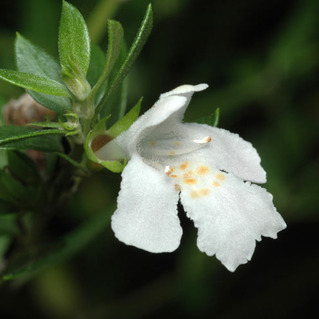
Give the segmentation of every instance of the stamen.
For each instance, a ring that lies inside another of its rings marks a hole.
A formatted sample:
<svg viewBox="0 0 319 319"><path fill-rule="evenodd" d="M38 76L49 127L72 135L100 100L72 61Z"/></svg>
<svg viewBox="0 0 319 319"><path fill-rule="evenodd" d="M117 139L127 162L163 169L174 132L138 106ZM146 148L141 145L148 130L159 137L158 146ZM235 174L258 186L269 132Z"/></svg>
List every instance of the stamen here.
<svg viewBox="0 0 319 319"><path fill-rule="evenodd" d="M196 139L192 141L199 144L205 144L211 142L212 138L209 136L206 137L202 139Z"/></svg>

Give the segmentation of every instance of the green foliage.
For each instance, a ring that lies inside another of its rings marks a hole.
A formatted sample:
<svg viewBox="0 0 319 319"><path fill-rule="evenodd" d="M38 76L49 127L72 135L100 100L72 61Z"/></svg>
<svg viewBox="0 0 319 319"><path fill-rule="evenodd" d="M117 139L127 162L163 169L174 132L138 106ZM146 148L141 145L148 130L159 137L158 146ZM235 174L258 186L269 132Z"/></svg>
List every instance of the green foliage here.
<svg viewBox="0 0 319 319"><path fill-rule="evenodd" d="M90 133L87 136L84 146L86 154L89 160L100 165L102 165L101 166L95 167L91 167L91 169L99 170L102 166L106 168L111 171L115 173L117 173L121 172L124 168L126 164L125 162L110 160L109 161L101 160L96 156L94 151L93 148L93 143L96 139L97 138L105 137L107 141L110 141L112 138L108 133L106 130L106 122L109 118L111 116L108 116L97 123Z"/></svg>
<svg viewBox="0 0 319 319"><path fill-rule="evenodd" d="M42 49L36 46L19 34L17 34L15 45L15 52L18 71L23 72L30 73L53 80L60 83L63 83L61 77L61 70L59 64L48 54ZM54 96L29 90L29 94L39 103L59 114L63 114L71 109L70 99L63 96Z"/></svg>
<svg viewBox="0 0 319 319"><path fill-rule="evenodd" d="M7 115L20 117L28 123L26 126L0 126L0 142L2 170L0 170L0 278L10 280L23 275L28 276L52 264L69 258L82 249L98 234L104 230L109 220L111 209L107 210L107 216L100 215L71 232L59 241L53 240L48 244L42 244L45 230L54 214L62 209L77 188L83 178L102 168L118 173L122 171L126 164L126 159L105 161L97 158L92 148L96 138L105 137L110 141L129 128L139 115L142 99L124 116L126 110L128 87L126 76L140 53L150 33L152 26L152 9L149 5L136 37L128 51L124 39L124 32L120 23L112 19L107 20L108 38L108 47L105 55L97 45L90 43L88 28L80 12L68 2L63 1L61 18L59 26L58 43L60 65L44 50L17 33L15 48L17 71L0 69L0 78L8 82L26 89L35 101L58 114L55 123L45 119L46 113L37 105L18 104L12 103L6 108ZM17 248L6 256L7 249L13 239L17 239ZM107 131L106 122L110 117L111 104L114 105L114 113ZM4 255L6 268L1 266ZM47 154L32 152L28 150L36 150Z"/></svg>
<svg viewBox="0 0 319 319"><path fill-rule="evenodd" d="M73 6L67 2L63 1L61 18L59 30L59 51L62 74L69 76L77 73L80 68L83 76L85 77L90 63L90 41L87 26L80 12Z"/></svg>
<svg viewBox="0 0 319 319"><path fill-rule="evenodd" d="M21 152L17 151L8 151L8 166L11 173L18 179L25 184L31 185L35 185L41 183L41 178L37 167L34 161L29 158L28 156Z"/></svg>
<svg viewBox="0 0 319 319"><path fill-rule="evenodd" d="M105 107L110 112L111 108L107 103L109 99L114 92L120 85L124 79L127 75L136 59L140 53L150 34L152 28L153 22L152 7L149 3L146 13L142 22L139 30L126 58L116 74L113 79L105 95L101 101L98 105L96 111L96 117L99 113L103 113Z"/></svg>
<svg viewBox="0 0 319 319"><path fill-rule="evenodd" d="M40 189L28 186L24 184L10 173L9 171L0 171L0 199L9 203L16 207L26 207L30 206L32 207L34 203L36 203L39 198L40 193Z"/></svg>
<svg viewBox="0 0 319 319"><path fill-rule="evenodd" d="M0 149L16 150L31 149L47 152L62 152L63 148L60 142L59 136L63 135L67 132L61 130L53 129L44 130L40 130L28 127L10 126L2 126L0 129Z"/></svg>
<svg viewBox="0 0 319 319"><path fill-rule="evenodd" d="M140 113L142 97L135 106L123 117L118 121L110 128L106 131L106 122L109 118L109 116L101 120L93 129L89 134L86 140L85 145L85 149L88 159L103 166L109 170L116 173L121 172L124 168L126 164L126 159L124 162L118 161L110 161L100 160L95 154L92 148L92 143L96 138L105 136L110 141L128 129L134 122L138 117ZM114 150L116 153L116 145L114 145Z"/></svg>
<svg viewBox="0 0 319 319"><path fill-rule="evenodd" d="M70 93L64 85L56 81L30 73L20 72L12 70L8 70L0 69L0 78L8 82L26 89L31 90L38 92L59 96L65 96L70 97Z"/></svg>
<svg viewBox="0 0 319 319"><path fill-rule="evenodd" d="M90 220L84 223L58 241L51 243L40 245L25 252L19 255L8 265L7 269L0 273L0 277L4 280L11 280L23 275L31 275L44 268L72 257L76 254L81 251L94 239L101 233L104 232L110 221L109 215L111 214L115 207L108 207L104 213L98 214Z"/></svg>
<svg viewBox="0 0 319 319"><path fill-rule="evenodd" d="M17 226L17 214L7 214L3 215L0 215L0 236L4 235L8 235L12 236L13 235L17 235L19 232L19 230Z"/></svg>
<svg viewBox="0 0 319 319"><path fill-rule="evenodd" d="M217 108L212 114L206 117L202 117L202 118L196 120L195 122L196 122L200 124L206 124L215 127L217 127L219 122L220 112L219 108Z"/></svg>
<svg viewBox="0 0 319 319"><path fill-rule="evenodd" d="M141 108L141 104L143 99L142 97L135 106L123 117L118 121L107 131L110 136L114 138L121 134L123 132L129 129L129 128L137 119L140 113Z"/></svg>
<svg viewBox="0 0 319 319"><path fill-rule="evenodd" d="M91 57L89 66L87 74L87 79L88 81L92 87L96 84L102 74L104 70L105 62L105 55L98 45L91 43Z"/></svg>
<svg viewBox="0 0 319 319"><path fill-rule="evenodd" d="M90 94L90 99L94 99L95 95L98 90L106 81L108 76L112 70L120 54L123 40L123 33L124 35L123 29L120 23L116 21L110 20L108 22L108 46L105 64L103 68L103 72L100 77L98 81L95 85Z"/></svg>

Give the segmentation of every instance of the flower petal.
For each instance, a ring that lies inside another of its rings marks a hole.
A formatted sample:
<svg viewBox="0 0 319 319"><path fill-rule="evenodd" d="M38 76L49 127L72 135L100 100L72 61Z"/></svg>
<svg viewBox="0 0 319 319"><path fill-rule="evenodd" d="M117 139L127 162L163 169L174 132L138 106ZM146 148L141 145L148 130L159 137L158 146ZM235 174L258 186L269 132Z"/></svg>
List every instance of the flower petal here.
<svg viewBox="0 0 319 319"><path fill-rule="evenodd" d="M136 152L136 145L141 138L149 133L152 129L160 124L161 131L165 131L169 127L173 127L176 123L181 122L185 111L189 103L194 92L203 90L207 88L207 84L200 84L195 86L189 85L183 85L169 92L162 94L157 102L146 112L133 123L129 130L120 135L116 140L128 154L130 156Z"/></svg>
<svg viewBox="0 0 319 319"><path fill-rule="evenodd" d="M134 156L125 168L122 174L121 190L118 199L118 208L112 217L112 228L117 238L128 245L131 245L154 253L174 251L179 245L182 231L177 214L178 193L174 190L174 184L169 180L165 174L159 172L145 164L138 156Z"/></svg>
<svg viewBox="0 0 319 319"><path fill-rule="evenodd" d="M260 164L261 160L255 148L248 142L243 139L237 134L232 133L226 130L201 124L190 123L183 124L184 135L187 135L193 139L201 138L208 135L211 137L211 141L207 146L208 152L206 153L208 157L214 160L214 162L218 169L233 173L234 174L242 179L258 183L266 183L266 173Z"/></svg>
<svg viewBox="0 0 319 319"><path fill-rule="evenodd" d="M282 218L277 212L272 202L272 195L262 188L243 181L231 174L227 174L210 168L204 179L194 185L188 185L182 184L181 201L188 216L193 220L195 225L198 229L198 237L197 244L200 250L210 255L215 255L230 271L234 271L240 264L243 264L250 260L255 248L255 240L261 240L261 236L276 238L278 232L286 227L286 225Z"/></svg>

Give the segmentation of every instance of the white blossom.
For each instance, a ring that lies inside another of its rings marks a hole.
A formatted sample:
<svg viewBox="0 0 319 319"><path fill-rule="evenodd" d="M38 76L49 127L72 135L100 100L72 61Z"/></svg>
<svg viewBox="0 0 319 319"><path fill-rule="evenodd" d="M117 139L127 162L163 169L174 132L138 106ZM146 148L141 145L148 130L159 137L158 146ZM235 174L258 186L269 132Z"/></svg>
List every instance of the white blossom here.
<svg viewBox="0 0 319 319"><path fill-rule="evenodd" d="M122 174L121 189L118 198L118 207L112 218L112 228L117 238L124 243L155 253L174 251L179 245L182 234L182 230L178 216L177 206L179 198L187 215L198 229L197 245L200 250L210 256L214 255L231 271L250 260L254 251L256 242L261 240L261 236L276 238L278 232L287 226L274 207L271 194L259 186L251 183L266 183L266 174L260 163L260 158L254 147L239 136L223 129L195 123L183 123L182 120L193 93L207 88L206 84L194 85L184 85L161 95L158 101L126 131L110 143L120 146L129 161ZM96 153L98 158L108 160L110 146L106 145Z"/></svg>

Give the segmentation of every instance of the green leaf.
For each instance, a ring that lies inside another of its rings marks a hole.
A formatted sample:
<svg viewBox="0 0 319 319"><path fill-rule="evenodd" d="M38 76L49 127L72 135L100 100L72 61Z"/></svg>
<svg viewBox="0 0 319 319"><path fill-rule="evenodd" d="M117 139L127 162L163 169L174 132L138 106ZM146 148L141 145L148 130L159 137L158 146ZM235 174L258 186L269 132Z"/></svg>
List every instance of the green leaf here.
<svg viewBox="0 0 319 319"><path fill-rule="evenodd" d="M17 225L17 215L15 214L7 214L3 215L0 215L0 236L3 235L14 235L18 234L19 231Z"/></svg>
<svg viewBox="0 0 319 319"><path fill-rule="evenodd" d="M128 77L126 77L121 83L118 89L112 94L108 100L107 105L103 109L99 115L99 118L103 118L109 114L110 114L110 107L115 106L117 107L113 111L111 120L112 124L113 124L122 117L124 116L126 110L127 104L128 82ZM110 83L110 79L114 78L124 61L128 53L127 47L124 41L123 43L120 55L113 69L109 75L108 78L102 86L103 90L100 89L100 94L98 94L98 98L95 98L95 105L98 105L106 93Z"/></svg>
<svg viewBox="0 0 319 319"><path fill-rule="evenodd" d="M206 124L215 127L217 127L219 122L220 112L219 108L217 108L212 114L206 117L201 118L196 120L195 122L201 124Z"/></svg>
<svg viewBox="0 0 319 319"><path fill-rule="evenodd" d="M8 213L12 213L16 211L16 206L11 203L7 201L0 198L0 216L3 215L7 214Z"/></svg>
<svg viewBox="0 0 319 319"><path fill-rule="evenodd" d="M73 6L67 2L63 0L61 19L59 29L59 49L60 61L62 69L62 73L66 73L68 74L73 71L78 72L73 68L78 66L81 70L84 77L86 76L90 61L90 42L88 30L85 22L80 12Z"/></svg>
<svg viewBox="0 0 319 319"><path fill-rule="evenodd" d="M135 106L123 117L118 121L107 131L108 135L109 135L114 138L121 134L123 132L129 129L130 126L135 122L138 117L140 113L141 108L141 104L143 99L142 97Z"/></svg>
<svg viewBox="0 0 319 319"><path fill-rule="evenodd" d="M43 245L36 249L30 250L26 253L17 257L0 275L3 280L11 280L23 275L31 275L49 266L66 260L72 257L81 251L101 233L109 226L111 212L114 210L113 204L111 207L107 208L105 213L99 214L90 220L84 223L76 229L62 238L60 241L52 244Z"/></svg>
<svg viewBox="0 0 319 319"><path fill-rule="evenodd" d="M1 225L0 228L0 260L2 259L6 252L9 247L10 243L11 243L11 239L9 235L1 235Z"/></svg>
<svg viewBox="0 0 319 319"><path fill-rule="evenodd" d="M28 40L19 34L17 34L15 45L15 52L18 71L22 72L31 73L39 76L48 78L56 81L62 83L60 66L51 56L42 49L36 46ZM27 92L40 104L54 111L59 114L63 114L71 109L70 99L63 96L54 96L32 91Z"/></svg>
<svg viewBox="0 0 319 319"><path fill-rule="evenodd" d="M15 42L15 50L16 60L18 71L23 72L31 73L40 76L52 79L58 82L63 83L61 77L61 70L59 64L47 53L43 49L36 46L30 41L25 38L18 33Z"/></svg>
<svg viewBox="0 0 319 319"><path fill-rule="evenodd" d="M112 70L120 54L123 41L123 36L124 34L123 29L120 23L116 21L112 20L108 20L108 48L106 58L106 62L101 76L96 84L90 93L91 97L94 97L97 91L100 87L106 80L108 76Z"/></svg>
<svg viewBox="0 0 319 319"><path fill-rule="evenodd" d="M139 30L126 58L120 68L118 72L113 79L106 94L98 105L96 111L96 116L100 116L99 115L107 105L108 100L115 90L116 90L127 75L135 61L139 55L143 47L147 40L152 28L153 19L152 16L152 8L151 4L149 4L145 15Z"/></svg>
<svg viewBox="0 0 319 319"><path fill-rule="evenodd" d="M104 69L105 63L105 56L103 52L100 48L100 47L96 45L93 43L91 43L91 57L89 66L87 74L87 79L90 84L93 87L95 85L102 74Z"/></svg>
<svg viewBox="0 0 319 319"><path fill-rule="evenodd" d="M18 207L25 207L31 204L32 205L38 200L40 193L41 189L39 188L25 186L12 175L6 171L0 171L0 199Z"/></svg>
<svg viewBox="0 0 319 319"><path fill-rule="evenodd" d="M28 126L32 126L44 128L49 128L62 129L62 125L60 123L56 122L35 122L31 123L27 123Z"/></svg>
<svg viewBox="0 0 319 319"><path fill-rule="evenodd" d="M108 46L106 58L106 62L102 76L105 80L107 78L114 66L120 54L123 41L124 32L122 27L120 23L114 20L108 20Z"/></svg>
<svg viewBox="0 0 319 319"><path fill-rule="evenodd" d="M48 94L60 96L65 96L70 97L70 93L64 85L54 80L53 80L33 74L22 72L12 70L8 70L0 69L0 78L8 82L26 89Z"/></svg>
<svg viewBox="0 0 319 319"><path fill-rule="evenodd" d="M85 169L86 168L82 166L81 163L78 162L74 160L70 157L67 155L63 153L55 153L58 155L62 158L69 162L70 163L74 166L87 173L89 172Z"/></svg>
<svg viewBox="0 0 319 319"><path fill-rule="evenodd" d="M44 130L40 130L28 127L12 126L2 126L0 129L0 149L8 149L15 150L32 149L47 152L63 152L63 148L58 135L63 135L68 132L60 130L52 129Z"/></svg>
<svg viewBox="0 0 319 319"><path fill-rule="evenodd" d="M38 171L37 167L34 162L34 161L25 154L21 152L15 151L8 151L8 167L11 173L17 178L25 184L30 185L36 185L41 183L41 178Z"/></svg>
<svg viewBox="0 0 319 319"><path fill-rule="evenodd" d="M58 96L50 95L33 91L32 90L28 90L28 92L36 102L37 102L45 107L54 111L59 115L61 115L71 110L72 109L70 99L66 97L62 96Z"/></svg>

